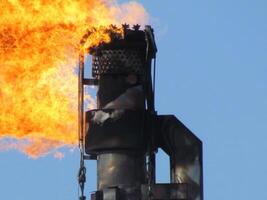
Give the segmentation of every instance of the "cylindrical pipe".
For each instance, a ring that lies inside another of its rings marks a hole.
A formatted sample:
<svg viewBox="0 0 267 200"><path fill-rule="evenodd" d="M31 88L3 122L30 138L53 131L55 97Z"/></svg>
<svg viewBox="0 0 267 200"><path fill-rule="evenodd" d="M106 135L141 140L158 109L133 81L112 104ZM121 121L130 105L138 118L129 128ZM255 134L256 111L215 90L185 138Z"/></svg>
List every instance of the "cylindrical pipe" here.
<svg viewBox="0 0 267 200"><path fill-rule="evenodd" d="M144 167L145 160L144 156L141 154L123 152L119 153L120 152L112 153L105 153L97 155L97 182L98 180L97 187L99 191L108 187L116 186L120 187L129 186L139 186L145 183L145 165Z"/></svg>
<svg viewBox="0 0 267 200"><path fill-rule="evenodd" d="M128 29L125 24L123 36L117 36L108 44L101 44L90 51L93 57L92 64L92 75L96 79L98 84L97 99L97 110L93 111L89 111L87 116L88 128L86 140L86 152L95 154L97 157L97 190L103 194L104 200L109 195L114 195L118 191L120 199L127 200L134 200L141 199L141 185L147 184L149 175L151 185L155 183L154 169L155 163L155 159L153 142L146 141L151 140L150 135L153 129L148 129L147 126L152 124L146 117L147 109L154 112L154 104L151 77L151 56L146 51L147 43L149 38L145 36L145 31L141 31L137 25L132 29ZM146 154L148 149L151 149L149 162L149 171L146 165ZM116 192L112 191L115 187ZM147 147L149 142L150 148Z"/></svg>

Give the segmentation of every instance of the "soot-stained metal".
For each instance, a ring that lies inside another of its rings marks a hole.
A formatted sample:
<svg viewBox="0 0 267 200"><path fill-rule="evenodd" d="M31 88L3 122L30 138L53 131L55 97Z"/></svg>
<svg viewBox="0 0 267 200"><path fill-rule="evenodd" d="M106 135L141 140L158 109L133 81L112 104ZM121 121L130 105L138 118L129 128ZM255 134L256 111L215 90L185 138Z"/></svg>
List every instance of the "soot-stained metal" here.
<svg viewBox="0 0 267 200"><path fill-rule="evenodd" d="M85 199L84 189L85 177L84 160L89 159L97 160L97 190L91 194L91 200L133 200L166 199L203 200L202 143L194 134L173 115L157 115L154 105L155 81L155 69L152 65L155 61L157 49L152 28L147 25L143 31L138 24L131 29L125 23L122 27L123 34L108 30L111 37L111 43L103 43L88 50L92 57L92 79L84 78L84 55L80 54L79 73L79 141L81 153L81 168L79 172L79 183L81 187L81 199ZM155 158L158 148L163 149L170 159L170 183L158 184L155 180ZM84 85L97 85L97 108L84 113Z"/></svg>

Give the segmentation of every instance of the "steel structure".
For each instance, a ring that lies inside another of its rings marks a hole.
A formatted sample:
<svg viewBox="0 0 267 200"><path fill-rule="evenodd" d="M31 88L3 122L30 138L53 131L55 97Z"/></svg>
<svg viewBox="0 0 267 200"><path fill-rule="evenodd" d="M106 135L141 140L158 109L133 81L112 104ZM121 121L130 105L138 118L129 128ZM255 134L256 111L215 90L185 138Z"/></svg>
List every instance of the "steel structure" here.
<svg viewBox="0 0 267 200"><path fill-rule="evenodd" d="M146 26L143 31L138 24L131 29L125 23L123 27L123 35L109 31L112 39L111 43L102 43L89 51L92 56L92 79L84 79L84 55L80 54L79 67L79 138L81 154L81 167L79 171L79 181L82 193L80 199L84 200L85 196L83 192L86 178L84 160L93 159L97 161L97 191L92 193L91 200L146 200L150 199L203 200L202 159L202 142L173 115L157 115L154 104L155 84L155 60L157 50L152 27ZM157 184L155 180L155 157L158 148L162 148L170 157L170 183L162 184ZM97 109L84 112L84 85L97 85Z"/></svg>

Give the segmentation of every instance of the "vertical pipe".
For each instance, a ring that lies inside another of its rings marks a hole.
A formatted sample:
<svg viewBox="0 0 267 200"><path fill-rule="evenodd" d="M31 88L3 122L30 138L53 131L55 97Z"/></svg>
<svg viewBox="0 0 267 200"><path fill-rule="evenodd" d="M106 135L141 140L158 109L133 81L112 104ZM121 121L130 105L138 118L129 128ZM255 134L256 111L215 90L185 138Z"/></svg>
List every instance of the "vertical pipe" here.
<svg viewBox="0 0 267 200"><path fill-rule="evenodd" d="M85 200L86 198L84 195L84 187L86 179L86 174L85 176L86 170L84 166L84 120L84 90L83 86L84 72L84 54L81 52L80 51L79 57L79 61L78 80L78 128L79 140L80 158L80 167L78 176L79 186L80 184L81 193L80 200Z"/></svg>
<svg viewBox="0 0 267 200"><path fill-rule="evenodd" d="M84 54L81 52L79 55L79 64L78 81L78 124L79 142L79 147L83 149L84 130L84 90L83 86L84 70Z"/></svg>

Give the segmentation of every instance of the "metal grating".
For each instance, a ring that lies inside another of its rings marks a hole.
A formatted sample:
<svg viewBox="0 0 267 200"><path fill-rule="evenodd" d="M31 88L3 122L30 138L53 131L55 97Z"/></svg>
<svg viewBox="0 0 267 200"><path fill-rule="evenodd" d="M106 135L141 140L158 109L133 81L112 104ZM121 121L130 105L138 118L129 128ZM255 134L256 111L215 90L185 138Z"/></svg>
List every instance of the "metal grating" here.
<svg viewBox="0 0 267 200"><path fill-rule="evenodd" d="M101 50L100 55L94 55L93 58L93 63L92 73L93 77L96 77L102 74L123 74L128 73L143 74L144 68L144 56L137 50L122 49L118 50Z"/></svg>

